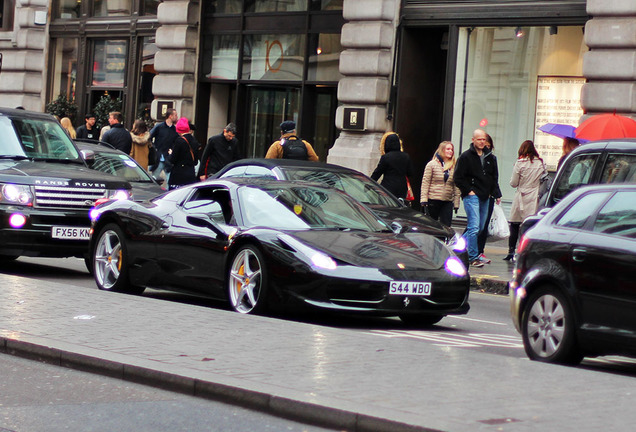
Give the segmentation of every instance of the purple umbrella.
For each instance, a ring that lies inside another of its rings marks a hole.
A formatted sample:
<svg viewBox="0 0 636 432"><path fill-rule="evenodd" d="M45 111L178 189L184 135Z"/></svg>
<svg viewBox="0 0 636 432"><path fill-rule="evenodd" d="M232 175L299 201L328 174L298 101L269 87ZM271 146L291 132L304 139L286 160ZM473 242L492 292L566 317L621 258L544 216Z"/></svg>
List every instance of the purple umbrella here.
<svg viewBox="0 0 636 432"><path fill-rule="evenodd" d="M539 130L552 135L562 138L575 138L575 131L576 127L572 125L561 124L551 123L546 123L538 128ZM577 138L581 144L589 141L588 140L582 139Z"/></svg>

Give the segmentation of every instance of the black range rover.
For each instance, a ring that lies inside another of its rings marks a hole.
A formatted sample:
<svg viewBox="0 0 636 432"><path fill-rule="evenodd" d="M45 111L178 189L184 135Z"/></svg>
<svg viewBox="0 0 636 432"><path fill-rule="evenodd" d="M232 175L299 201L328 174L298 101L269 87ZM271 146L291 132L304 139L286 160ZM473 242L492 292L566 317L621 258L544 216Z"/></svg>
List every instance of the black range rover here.
<svg viewBox="0 0 636 432"><path fill-rule="evenodd" d="M14 259L21 256L64 257L84 257L87 252L90 222L89 211L98 200L113 198L129 198L131 187L129 183L116 177L89 169L79 151L56 120L50 115L0 107L0 259ZM91 154L86 154L85 158L90 158Z"/></svg>

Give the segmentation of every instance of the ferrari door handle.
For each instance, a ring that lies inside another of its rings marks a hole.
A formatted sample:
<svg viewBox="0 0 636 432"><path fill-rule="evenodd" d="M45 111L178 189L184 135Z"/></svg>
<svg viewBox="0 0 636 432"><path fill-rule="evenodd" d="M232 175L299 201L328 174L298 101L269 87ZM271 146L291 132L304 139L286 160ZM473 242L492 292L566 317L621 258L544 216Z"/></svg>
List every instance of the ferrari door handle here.
<svg viewBox="0 0 636 432"><path fill-rule="evenodd" d="M587 250L584 248L574 248L572 252L572 257L573 261L579 262L583 262L586 259L587 255Z"/></svg>

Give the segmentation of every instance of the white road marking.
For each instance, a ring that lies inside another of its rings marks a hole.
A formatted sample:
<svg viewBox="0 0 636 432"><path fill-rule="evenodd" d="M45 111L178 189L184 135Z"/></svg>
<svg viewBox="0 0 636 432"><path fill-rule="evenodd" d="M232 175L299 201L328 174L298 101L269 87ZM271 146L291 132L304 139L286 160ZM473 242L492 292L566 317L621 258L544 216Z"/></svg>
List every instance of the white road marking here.
<svg viewBox="0 0 636 432"><path fill-rule="evenodd" d="M496 325L505 326L509 325L509 323L505 323L489 321L465 317L463 316L452 316L450 315L445 317L445 319L449 319L450 318L464 320L483 323Z"/></svg>
<svg viewBox="0 0 636 432"><path fill-rule="evenodd" d="M485 333L451 334L439 332L415 331L385 330L375 330L368 333L380 336L392 338L399 337L417 339L433 342L435 346L454 347L492 347L515 348L523 348L523 344L520 337Z"/></svg>

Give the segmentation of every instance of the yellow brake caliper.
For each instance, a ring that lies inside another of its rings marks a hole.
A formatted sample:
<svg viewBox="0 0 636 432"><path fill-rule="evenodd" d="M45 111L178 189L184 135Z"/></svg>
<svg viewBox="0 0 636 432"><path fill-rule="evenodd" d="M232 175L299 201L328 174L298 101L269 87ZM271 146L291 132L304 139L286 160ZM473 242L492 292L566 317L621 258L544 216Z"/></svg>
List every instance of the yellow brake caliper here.
<svg viewBox="0 0 636 432"><path fill-rule="evenodd" d="M245 264L241 265L238 271L238 273L241 277L242 276L245 274L245 267L244 265ZM241 292L242 287L242 283L238 281L237 286L237 294Z"/></svg>

